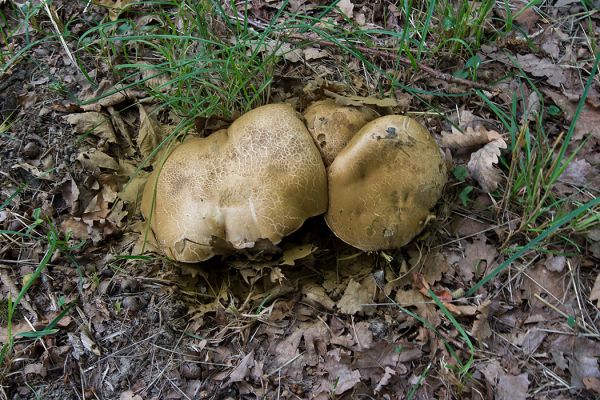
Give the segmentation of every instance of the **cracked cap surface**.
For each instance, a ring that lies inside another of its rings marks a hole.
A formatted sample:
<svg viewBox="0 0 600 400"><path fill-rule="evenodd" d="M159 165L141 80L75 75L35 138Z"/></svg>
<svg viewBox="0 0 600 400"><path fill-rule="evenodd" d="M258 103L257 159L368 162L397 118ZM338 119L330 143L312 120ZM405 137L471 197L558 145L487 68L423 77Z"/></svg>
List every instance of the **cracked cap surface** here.
<svg viewBox="0 0 600 400"><path fill-rule="evenodd" d="M220 130L205 138L193 137L178 145L168 157L163 166L152 173L145 187L141 206L143 215L150 223L160 248L172 259L184 262L196 262L205 260L215 255L212 246L213 237L224 239L238 249L253 247L257 239L267 239L276 244L285 236L297 230L307 218L324 213L327 207L327 188L325 168L319 152L306 128L291 106L286 104L272 104L257 108L241 116L226 130Z"/></svg>

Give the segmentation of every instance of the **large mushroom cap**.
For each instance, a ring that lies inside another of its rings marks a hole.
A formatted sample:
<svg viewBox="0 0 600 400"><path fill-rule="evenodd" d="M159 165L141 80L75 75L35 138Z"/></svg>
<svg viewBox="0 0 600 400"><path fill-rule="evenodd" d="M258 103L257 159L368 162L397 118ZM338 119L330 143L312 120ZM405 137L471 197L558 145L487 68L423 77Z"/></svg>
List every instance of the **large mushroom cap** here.
<svg viewBox="0 0 600 400"><path fill-rule="evenodd" d="M142 212L146 219L150 219L152 229L161 248L170 258L184 262L196 262L206 260L215 254L212 247L213 238L225 239L238 249L252 247L258 239L267 239L275 243L299 228L307 218L324 213L327 206L326 172L318 150L306 128L290 105L274 104L257 108L241 116L226 130L219 131L205 138L194 137L183 142L173 150L161 168L157 168L147 183L142 200Z"/></svg>
<svg viewBox="0 0 600 400"><path fill-rule="evenodd" d="M355 133L367 123L378 117L378 115L374 110L363 106L359 107L338 105L331 98L313 103L305 110L304 117L306 121L307 127L321 153L326 166L330 165L338 154L347 144Z"/></svg>
<svg viewBox="0 0 600 400"><path fill-rule="evenodd" d="M439 199L447 179L446 166L439 147L426 129L416 121L408 117L391 115L379 118L365 125L339 154L329 168L328 174L329 186L329 208L325 217L328 225L339 238L351 245L365 251L398 248L408 243L423 229L430 210Z"/></svg>

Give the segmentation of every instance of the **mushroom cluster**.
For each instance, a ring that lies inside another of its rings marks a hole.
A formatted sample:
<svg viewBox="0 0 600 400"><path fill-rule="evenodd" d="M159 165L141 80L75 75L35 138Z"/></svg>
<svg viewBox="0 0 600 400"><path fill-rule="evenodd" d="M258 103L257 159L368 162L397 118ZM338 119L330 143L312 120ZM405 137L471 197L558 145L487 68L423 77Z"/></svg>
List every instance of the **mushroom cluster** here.
<svg viewBox="0 0 600 400"><path fill-rule="evenodd" d="M446 166L439 147L426 129L416 121L408 117L393 115L381 117L366 107L340 106L329 100L312 104L304 114L306 125L289 104L275 104L259 107L241 116L226 130L220 130L205 138L189 138L177 146L151 175L145 188L142 201L142 213L149 222L159 246L169 258L183 262L199 262L214 256L216 242L224 240L237 249L253 247L258 240L267 239L276 245L285 236L297 230L307 218L325 213L325 220L335 235L345 242L361 250L370 251L402 247L423 230L431 209L439 199L447 178Z"/></svg>

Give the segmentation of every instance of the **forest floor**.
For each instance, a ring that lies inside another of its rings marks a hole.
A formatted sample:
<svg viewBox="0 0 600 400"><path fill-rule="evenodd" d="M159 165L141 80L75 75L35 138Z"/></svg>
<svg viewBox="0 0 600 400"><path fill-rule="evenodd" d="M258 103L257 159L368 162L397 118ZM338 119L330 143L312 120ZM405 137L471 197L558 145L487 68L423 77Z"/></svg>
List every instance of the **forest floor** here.
<svg viewBox="0 0 600 400"><path fill-rule="evenodd" d="M600 81L598 74L600 17L598 1L372 1L262 0L247 2L184 1L49 1L0 0L0 291L0 399L539 399L596 398L600 397ZM157 147L188 134L209 134L258 105L286 101L302 112L311 102L329 97L342 104L366 105L383 114L407 114L425 124L452 163L449 181L425 231L403 249L363 253L336 239L320 216L308 220L301 229L265 251L228 254L197 264L178 264L147 248L138 202Z"/></svg>

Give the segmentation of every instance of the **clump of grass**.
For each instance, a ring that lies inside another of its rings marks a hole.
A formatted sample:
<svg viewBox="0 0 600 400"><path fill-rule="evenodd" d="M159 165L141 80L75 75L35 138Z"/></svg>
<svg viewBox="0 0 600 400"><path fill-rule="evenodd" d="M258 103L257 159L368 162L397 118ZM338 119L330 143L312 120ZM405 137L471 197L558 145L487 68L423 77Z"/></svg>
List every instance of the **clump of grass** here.
<svg viewBox="0 0 600 400"><path fill-rule="evenodd" d="M88 31L79 40L79 47L93 54L101 54L105 51L104 59L121 59L120 64L113 66L125 83L134 82L184 118L203 117L214 117L231 118L238 112L243 112L268 101L275 66L278 61L282 43L268 37L276 25L273 21L263 32L254 31L247 22L244 9L238 9L233 2L227 10L220 2L186 0L179 2L161 2L161 8L150 15L161 22L152 26L137 26L132 19L122 19L103 24ZM154 89L143 84L156 77L162 77L167 81Z"/></svg>
<svg viewBox="0 0 600 400"><path fill-rule="evenodd" d="M14 321L20 319L19 305L34 284L39 280L41 275L46 269L55 253L59 250L69 258L73 250L81 248L84 242L73 245L70 242L70 237L62 237L54 225L49 221L40 216L40 209L36 209L33 214L34 220L25 229L17 231L5 230L0 230L0 236L5 236L17 238L23 238L34 241L46 242L46 250L42 259L34 271L27 277L15 299L10 295L0 303L0 323L7 325L7 332L8 342L4 344L0 350L0 365L4 365L14 346L15 336L12 330ZM47 335L58 333L57 325L59 321L67 315L72 305L63 308L59 315L42 330L20 333L19 336L32 339L37 339ZM23 188L23 186L15 191L13 195L0 205L0 210L4 209ZM44 234L40 233L42 229L48 233Z"/></svg>
<svg viewBox="0 0 600 400"><path fill-rule="evenodd" d="M539 97L541 105L535 114L526 113L520 120L517 115L518 100L527 105L527 99L514 94L510 105L504 107L494 103L482 92L477 93L503 124L510 137L510 159L508 163L508 180L503 196L504 207L512 210L520 215L521 223L513 233L524 232L543 233L558 218L568 213L575 207L583 206L581 202L575 205L572 199L559 195L554 189L565 169L585 144L586 140L582 141L575 150L568 154L576 124L584 105L587 94L598 72L599 53L596 57L594 65L583 91L582 96L569 128L565 134L561 134L552 141L545 128L545 122L548 108L543 104L543 95L529 78L523 73L526 83ZM568 228L587 229L600 222L600 215L596 208L589 208L587 212L568 222ZM595 200L596 194L589 192L583 194L590 200ZM533 117L533 122L529 123L529 117Z"/></svg>

